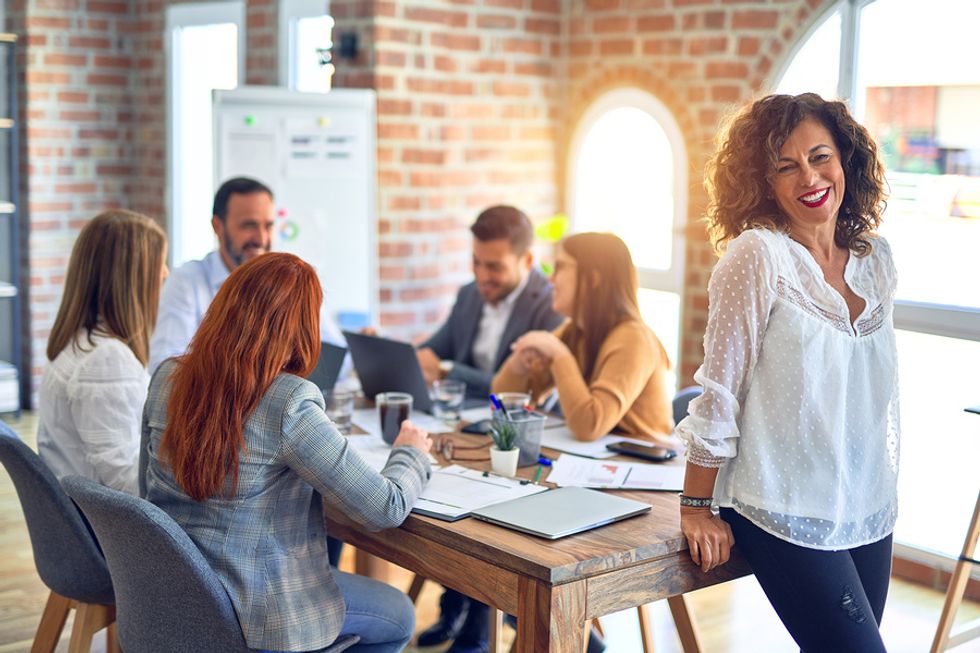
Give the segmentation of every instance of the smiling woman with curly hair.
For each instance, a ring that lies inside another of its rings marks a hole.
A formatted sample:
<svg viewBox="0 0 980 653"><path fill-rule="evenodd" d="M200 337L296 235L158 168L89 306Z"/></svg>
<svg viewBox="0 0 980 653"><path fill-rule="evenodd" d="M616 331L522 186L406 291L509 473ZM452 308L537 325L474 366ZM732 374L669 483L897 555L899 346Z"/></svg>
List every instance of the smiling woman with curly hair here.
<svg viewBox="0 0 980 653"><path fill-rule="evenodd" d="M688 460L680 518L693 561L706 571L726 562L735 540L790 634L804 651L882 653L885 649L878 629L887 593L896 509L899 422L896 345L892 322L896 275L888 243L875 233L884 211L884 174L876 146L865 129L853 120L843 103L807 95L771 95L749 105L732 118L707 169L706 185L711 197L706 218L715 248L725 251L709 281L709 316L704 340L705 360L693 378L705 389L675 431L688 445Z"/></svg>
<svg viewBox="0 0 980 653"><path fill-rule="evenodd" d="M885 205L884 169L878 156L877 147L864 127L857 123L841 101L826 101L811 92L797 96L771 95L747 106L733 116L722 134L719 148L706 167L705 182L711 198L707 211L710 232L716 245L720 245L754 226L787 232L789 225L773 194L772 181L776 174L780 148L790 134L805 117L815 118L828 130L839 152L846 183L834 236L836 244L861 256L869 252L867 235L880 224Z"/></svg>

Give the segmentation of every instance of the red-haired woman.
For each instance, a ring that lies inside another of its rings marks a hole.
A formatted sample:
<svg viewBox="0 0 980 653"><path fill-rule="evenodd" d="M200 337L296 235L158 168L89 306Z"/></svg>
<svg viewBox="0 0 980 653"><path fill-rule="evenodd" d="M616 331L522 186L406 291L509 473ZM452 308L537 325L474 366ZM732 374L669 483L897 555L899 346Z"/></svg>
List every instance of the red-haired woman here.
<svg viewBox="0 0 980 653"><path fill-rule="evenodd" d="M313 268L292 254L268 253L242 265L223 283L184 356L163 362L151 381L142 425L148 460L142 480L147 498L170 514L189 534L212 565L231 597L249 648L277 651L307 651L325 648L340 635L357 634L363 639L352 651L401 651L414 632L414 607L404 594L382 583L329 568L321 501L337 504L349 517L372 529L394 528L404 520L431 474L426 451L432 446L425 432L405 421L385 468L379 473L368 467L326 417L321 392L304 378L314 367L320 350L318 315L323 293Z"/></svg>

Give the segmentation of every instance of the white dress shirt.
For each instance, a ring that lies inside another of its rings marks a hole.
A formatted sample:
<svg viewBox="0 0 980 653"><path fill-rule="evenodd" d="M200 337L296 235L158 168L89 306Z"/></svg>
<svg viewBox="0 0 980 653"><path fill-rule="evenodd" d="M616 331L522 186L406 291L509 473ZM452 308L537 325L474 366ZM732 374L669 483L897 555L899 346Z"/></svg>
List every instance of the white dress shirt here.
<svg viewBox="0 0 980 653"><path fill-rule="evenodd" d="M151 375L163 360L184 353L221 285L230 273L217 250L208 254L204 259L188 261L172 272L165 282L161 292L160 305L156 326L150 342L150 354L149 371ZM325 309L321 307L320 321L321 337L324 341L346 347L346 343L340 331ZM349 354L340 375L345 376L351 368Z"/></svg>
<svg viewBox="0 0 980 653"><path fill-rule="evenodd" d="M526 274L522 280L515 289L495 305L484 302L479 325L471 349L472 357L476 367L486 372L496 372L495 362L501 339L511 315L516 301L528 282L528 278Z"/></svg>
<svg viewBox="0 0 980 653"><path fill-rule="evenodd" d="M880 237L871 238L872 252L863 258L851 254L844 270L844 281L866 304L853 324L844 298L825 281L823 272L807 249L785 234L763 229L750 229L731 241L709 281L709 318L704 340L705 360L694 376L705 392L690 403L689 414L674 431L689 444L688 462L719 469L714 494L717 505L733 508L763 530L803 547L831 550L856 547L882 539L893 531L897 510L897 471L899 452L899 422L896 342L892 323L896 275L888 243Z"/></svg>
<svg viewBox="0 0 980 653"><path fill-rule="evenodd" d="M58 478L71 474L79 474L121 491L137 494L138 461L142 412L149 380L147 371L126 344L118 339L93 333L91 345L83 329L76 338L75 344L67 346L44 370L39 395L38 447L40 456Z"/></svg>

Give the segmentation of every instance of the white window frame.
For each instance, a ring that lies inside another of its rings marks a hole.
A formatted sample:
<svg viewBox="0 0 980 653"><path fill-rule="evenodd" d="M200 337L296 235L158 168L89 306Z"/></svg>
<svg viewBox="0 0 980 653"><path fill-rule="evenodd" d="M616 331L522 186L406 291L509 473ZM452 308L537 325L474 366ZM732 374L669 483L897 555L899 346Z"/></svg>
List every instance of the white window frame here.
<svg viewBox="0 0 980 653"><path fill-rule="evenodd" d="M329 16L330 5L329 0L280 0L279 15L279 36L278 40L279 68L279 84L293 90L297 89L296 40L296 24L299 19Z"/></svg>
<svg viewBox="0 0 980 653"><path fill-rule="evenodd" d="M863 98L857 94L859 83L857 76L860 42L859 44L861 10L877 0L841 0L827 7L815 20L789 51L773 79L778 82L786 73L799 51L810 37L832 13L841 10L841 44L838 95L849 103L854 114L859 117L864 114ZM894 315L896 329L911 331L940 336L980 342L980 308L955 306L903 300L896 300ZM779 83L773 83L774 89Z"/></svg>
<svg viewBox="0 0 980 653"><path fill-rule="evenodd" d="M641 89L631 87L612 90L598 98L585 112L577 125L571 141L569 164L566 174L566 204L571 224L574 231L576 211L574 190L576 165L586 136L597 121L609 111L620 108L635 108L645 112L655 119L664 131L672 150L674 179L673 184L674 215L673 219L671 265L667 270L647 268L638 268L639 286L645 288L679 294L683 306L684 286L685 234L688 206L688 160L686 144L682 132L671 111L654 95Z"/></svg>
<svg viewBox="0 0 980 653"><path fill-rule="evenodd" d="M172 5L166 9L164 48L167 65L165 98L167 121L167 154L166 177L168 191L165 198L165 206L167 217L167 228L171 243L168 252L169 261L182 260L181 243L179 236L183 226L174 212L175 200L182 192L176 167L186 154L180 150L175 134L178 126L173 108L179 99L174 60L177 30L188 27L227 23L233 23L237 26L238 44L238 78L242 84L245 78L246 36L245 4L243 0L222 1ZM203 206L202 211L208 212L209 208Z"/></svg>

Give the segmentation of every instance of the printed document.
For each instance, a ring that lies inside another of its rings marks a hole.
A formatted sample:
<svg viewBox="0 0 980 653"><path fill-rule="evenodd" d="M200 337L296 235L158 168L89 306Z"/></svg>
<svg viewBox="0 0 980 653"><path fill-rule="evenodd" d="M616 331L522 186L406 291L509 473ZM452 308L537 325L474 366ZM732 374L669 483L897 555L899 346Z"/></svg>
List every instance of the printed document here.
<svg viewBox="0 0 980 653"><path fill-rule="evenodd" d="M553 464L553 468L547 479L551 483L561 486L573 486L604 489L619 489L681 491L683 487L685 468L684 462L657 464L634 463L618 461L596 460L563 454Z"/></svg>

